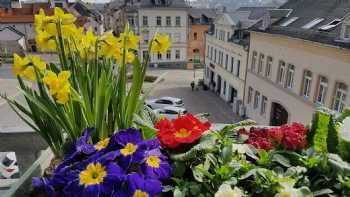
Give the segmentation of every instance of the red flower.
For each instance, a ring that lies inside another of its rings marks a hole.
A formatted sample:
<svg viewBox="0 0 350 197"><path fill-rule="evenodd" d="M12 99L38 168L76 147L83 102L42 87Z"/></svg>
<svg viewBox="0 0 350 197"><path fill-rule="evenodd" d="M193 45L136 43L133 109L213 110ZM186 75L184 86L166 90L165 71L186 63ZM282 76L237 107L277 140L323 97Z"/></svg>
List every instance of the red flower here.
<svg viewBox="0 0 350 197"><path fill-rule="evenodd" d="M190 144L194 142L200 138L203 132L209 129L211 125L210 122L201 123L200 121L191 114L187 114L171 121L165 118L161 119L155 126L158 130L157 136L163 147L171 148L175 148L183 144Z"/></svg>

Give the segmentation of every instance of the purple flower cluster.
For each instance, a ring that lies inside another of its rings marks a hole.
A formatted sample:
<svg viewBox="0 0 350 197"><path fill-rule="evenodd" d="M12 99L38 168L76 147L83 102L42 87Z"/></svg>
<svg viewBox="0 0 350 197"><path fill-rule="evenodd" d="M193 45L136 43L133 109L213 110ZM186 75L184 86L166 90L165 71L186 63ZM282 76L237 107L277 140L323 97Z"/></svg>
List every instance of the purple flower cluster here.
<svg viewBox="0 0 350 197"><path fill-rule="evenodd" d="M78 196L109 197L150 197L155 196L161 193L162 189L161 181L169 179L171 175L171 168L166 157L161 153L158 139L144 140L142 139L139 131L133 128L129 129L120 131L109 138L102 141L94 145L88 143L90 137L92 133L93 129L87 129L82 137L76 141L72 148L70 153L66 155L63 161L57 168L52 177L33 178L33 183L34 187L44 187L49 196L61 197L80 197Z"/></svg>

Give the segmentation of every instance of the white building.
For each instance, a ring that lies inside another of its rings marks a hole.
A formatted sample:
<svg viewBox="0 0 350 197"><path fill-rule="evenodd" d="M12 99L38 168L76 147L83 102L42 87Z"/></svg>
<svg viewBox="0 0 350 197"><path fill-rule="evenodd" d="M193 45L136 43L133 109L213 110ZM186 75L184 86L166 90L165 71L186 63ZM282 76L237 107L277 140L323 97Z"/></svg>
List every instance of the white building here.
<svg viewBox="0 0 350 197"><path fill-rule="evenodd" d="M167 34L170 36L172 43L171 47L166 54L155 54L151 56L151 63L161 66L181 68L185 68L187 63L187 43L188 39L187 36L188 30L187 7L184 0L171 0L163 1L141 0L137 18L134 23L138 24L138 28L141 41L140 42L140 48L139 55L143 58L147 54L148 48L148 43L155 33L158 32L161 34Z"/></svg>
<svg viewBox="0 0 350 197"><path fill-rule="evenodd" d="M261 7L259 8L253 7L251 8L241 8L233 13L223 13L215 20L214 24L215 28L207 35L206 42L205 74L204 81L207 86L219 96L227 102L231 104L234 112L240 115L244 115L244 107L243 103L245 94L244 95L248 56L249 44L249 34L246 30L260 20L264 13L269 8Z"/></svg>

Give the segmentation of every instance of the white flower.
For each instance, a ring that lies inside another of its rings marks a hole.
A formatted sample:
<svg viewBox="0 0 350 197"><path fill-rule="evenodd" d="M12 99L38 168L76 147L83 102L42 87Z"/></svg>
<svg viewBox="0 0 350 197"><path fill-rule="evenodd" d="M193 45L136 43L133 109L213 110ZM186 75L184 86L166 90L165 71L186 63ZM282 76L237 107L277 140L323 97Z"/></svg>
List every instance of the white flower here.
<svg viewBox="0 0 350 197"><path fill-rule="evenodd" d="M243 192L237 187L236 186L233 190L230 185L226 184L222 184L219 188L219 190L215 193L215 197L241 197L243 196Z"/></svg>
<svg viewBox="0 0 350 197"><path fill-rule="evenodd" d="M284 187L282 191L276 194L275 197L300 197L300 191L297 189L292 186L294 185L288 184L282 184L283 188Z"/></svg>
<svg viewBox="0 0 350 197"><path fill-rule="evenodd" d="M350 117L348 117L344 119L342 124L339 128L339 133L342 138L347 141L350 141Z"/></svg>

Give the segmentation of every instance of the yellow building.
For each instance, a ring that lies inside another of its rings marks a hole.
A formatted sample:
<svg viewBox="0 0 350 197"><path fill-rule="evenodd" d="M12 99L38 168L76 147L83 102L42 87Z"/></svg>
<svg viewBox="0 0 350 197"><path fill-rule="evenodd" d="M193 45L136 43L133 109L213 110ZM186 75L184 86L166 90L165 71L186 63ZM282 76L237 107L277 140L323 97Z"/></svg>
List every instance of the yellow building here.
<svg viewBox="0 0 350 197"><path fill-rule="evenodd" d="M187 69L193 69L195 64L197 66L201 66L204 64L205 52L205 37L215 17L216 17L215 10L211 9L206 9L192 8L188 10L189 18L189 22L188 43L188 47L187 52L188 60Z"/></svg>
<svg viewBox="0 0 350 197"><path fill-rule="evenodd" d="M264 125L280 125L285 123L298 122L306 124L311 121L313 112L319 107L327 107L336 113L340 112L346 107L350 106L350 98L348 94L350 83L350 1L308 0L299 1L291 0L279 9L290 10L287 14L271 24L270 12L259 25L252 30L250 36L250 47L245 90L245 103L247 116Z"/></svg>

